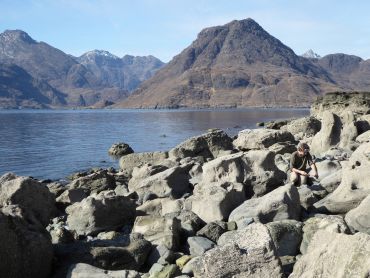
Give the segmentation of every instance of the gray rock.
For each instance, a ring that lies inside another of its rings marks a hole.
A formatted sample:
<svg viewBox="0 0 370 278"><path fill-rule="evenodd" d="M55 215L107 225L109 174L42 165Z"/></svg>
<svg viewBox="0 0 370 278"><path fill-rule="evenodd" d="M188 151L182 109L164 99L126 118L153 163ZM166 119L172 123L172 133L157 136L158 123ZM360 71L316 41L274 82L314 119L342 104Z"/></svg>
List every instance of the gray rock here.
<svg viewBox="0 0 370 278"><path fill-rule="evenodd" d="M196 233L197 236L201 236L207 238L212 241L214 242L218 242L217 241L221 235L227 231L228 230L215 223L216 222L211 222L209 223Z"/></svg>
<svg viewBox="0 0 370 278"><path fill-rule="evenodd" d="M321 127L321 122L313 116L308 116L310 117L305 117L290 121L287 125L281 128L281 130L285 130L295 135L296 139L300 140L304 138L305 137L309 137L313 136L318 132L320 131Z"/></svg>
<svg viewBox="0 0 370 278"><path fill-rule="evenodd" d="M341 182L342 178L342 169L340 169L320 180L320 184L327 192L331 193L338 187Z"/></svg>
<svg viewBox="0 0 370 278"><path fill-rule="evenodd" d="M313 277L321 277L325 278L334 277L368 277L369 273L370 259L370 235L359 233L352 235L348 235L319 230L314 236L308 248L307 253L300 258L294 266L293 273L289 276L290 278Z"/></svg>
<svg viewBox="0 0 370 278"><path fill-rule="evenodd" d="M146 164L157 165L158 165L164 162L168 157L168 153L166 152L145 152L141 153L134 153L126 155L120 158L119 164L121 169L126 176L131 176L132 172L135 167L140 167Z"/></svg>
<svg viewBox="0 0 370 278"><path fill-rule="evenodd" d="M108 270L139 270L143 265L151 250L151 244L138 235L134 234L130 234L114 240L95 240L87 242L85 241L77 241L67 244L58 244L54 246L56 261L58 262L56 271L59 275L56 277L65 277L69 267L74 264L80 263L84 263Z"/></svg>
<svg viewBox="0 0 370 278"><path fill-rule="evenodd" d="M361 143L369 142L370 140L370 130L367 131L357 136L355 140L356 142Z"/></svg>
<svg viewBox="0 0 370 278"><path fill-rule="evenodd" d="M47 226L46 229L49 233L53 244L64 243L66 243L74 241L74 239L73 235L69 229L67 227L65 221L65 217L57 217L52 220L52 223Z"/></svg>
<svg viewBox="0 0 370 278"><path fill-rule="evenodd" d="M152 270L151 275L148 277L153 278L172 278L176 277L181 274L180 270L178 269L177 265L171 264L170 265L166 265L161 268L156 269Z"/></svg>
<svg viewBox="0 0 370 278"><path fill-rule="evenodd" d="M195 268L197 264L200 259L199 255L198 257L195 257L188 261L183 268L182 271L183 274L187 274L193 276L194 274L194 268Z"/></svg>
<svg viewBox="0 0 370 278"><path fill-rule="evenodd" d="M240 131L237 137L238 138L233 141L233 145L237 148L244 151L246 150L265 149L271 146L276 143L283 142L294 142L295 140L293 136L290 132L278 130L266 129L253 129L255 130L247 129L244 130Z"/></svg>
<svg viewBox="0 0 370 278"><path fill-rule="evenodd" d="M186 199L186 205L206 223L219 220L226 220L233 209L241 204L245 199L244 185L240 183L236 183L220 181L221 182L215 182L198 184L195 188L192 196Z"/></svg>
<svg viewBox="0 0 370 278"><path fill-rule="evenodd" d="M129 182L129 190L134 191L140 196L142 196L149 192L155 194L158 198L168 197L179 198L186 193L190 191L189 182L190 177L189 172L193 164L183 165L174 167L158 173L136 182Z"/></svg>
<svg viewBox="0 0 370 278"><path fill-rule="evenodd" d="M89 196L83 188L76 188L74 189L68 189L63 192L57 199L56 197L56 202L65 207L70 205L74 203L82 201L85 198Z"/></svg>
<svg viewBox="0 0 370 278"><path fill-rule="evenodd" d="M353 231L357 231L365 233L370 234L370 195L368 195L360 204L360 205L353 209L348 212L345 217L345 220L348 225Z"/></svg>
<svg viewBox="0 0 370 278"><path fill-rule="evenodd" d="M188 246L189 244L189 249L190 255L195 256L199 256L203 254L207 251L215 247L216 245L215 243L208 239L203 237L197 236L193 237L189 237L187 240Z"/></svg>
<svg viewBox="0 0 370 278"><path fill-rule="evenodd" d="M67 222L68 226L78 235L95 235L102 231L114 230L127 224L132 224L135 216L135 204L127 197L115 195L114 191L107 192L102 192L97 195L90 196L66 208L66 211L68 215Z"/></svg>
<svg viewBox="0 0 370 278"><path fill-rule="evenodd" d="M193 137L181 143L174 148L170 150L169 155L172 158L177 158L192 157L201 156L207 158L213 158L217 157L225 152L233 149L232 140L224 131L220 130L212 130L212 131L202 135Z"/></svg>
<svg viewBox="0 0 370 278"><path fill-rule="evenodd" d="M314 194L310 187L306 185L300 185L302 186L298 187L298 190L300 201L301 206L306 210L309 210L313 208L313 204L317 202L318 200L318 199Z"/></svg>
<svg viewBox="0 0 370 278"><path fill-rule="evenodd" d="M300 202L297 188L291 184L287 184L261 197L248 200L231 212L229 217L229 221L235 221L239 227L245 219L252 218L262 223L266 223L279 220L290 219L299 220L300 216Z"/></svg>
<svg viewBox="0 0 370 278"><path fill-rule="evenodd" d="M235 154L223 156L204 164L203 167L202 183L207 183L224 181L242 183L246 185L247 196L260 196L276 188L281 185L286 177L286 174L277 168L274 161L275 153L265 150L255 150L244 153L240 152Z"/></svg>
<svg viewBox="0 0 370 278"><path fill-rule="evenodd" d="M355 140L358 135L357 127L355 125L355 117L352 111L346 111L341 114L342 127L340 138L339 147L351 150L352 147L351 147Z"/></svg>
<svg viewBox="0 0 370 278"><path fill-rule="evenodd" d="M183 211L167 214L164 216L169 217L175 217L180 221L181 233L182 238L185 238L190 236L194 236L199 229L204 226L204 222L203 221L198 215L191 211L187 210L181 210Z"/></svg>
<svg viewBox="0 0 370 278"><path fill-rule="evenodd" d="M356 207L366 197L370 194L370 161L369 157L370 149L370 143L365 143L356 149L356 150L350 157L349 161L342 170L342 179L341 183L336 190L323 199L313 205L321 212L329 212L333 214L343 214Z"/></svg>
<svg viewBox="0 0 370 278"><path fill-rule="evenodd" d="M281 154L290 153L290 154L296 151L297 150L296 145L295 143L287 142L278 142L280 143L276 143L269 147L268 150L273 152L276 154Z"/></svg>
<svg viewBox="0 0 370 278"><path fill-rule="evenodd" d="M93 277L110 278L141 278L140 274L136 271L132 270L127 270L109 271L99 268L83 263L79 263L71 266L69 269L66 277L69 278L89 278Z"/></svg>
<svg viewBox="0 0 370 278"><path fill-rule="evenodd" d="M318 171L319 177L320 180L325 178L333 174L342 169L342 167L339 161L333 160L324 160L315 163Z"/></svg>
<svg viewBox="0 0 370 278"><path fill-rule="evenodd" d="M47 183L46 185L49 189L49 190L53 195L54 193L55 198L59 197L66 189L69 189L65 186L66 185L59 182L54 182L50 183Z"/></svg>
<svg viewBox="0 0 370 278"><path fill-rule="evenodd" d="M75 179L69 184L66 186L70 189L75 189L79 188L84 189L87 194L96 193L107 190L114 190L114 189L116 185L114 176L110 174L107 170L99 170L101 171L94 172L88 175Z"/></svg>
<svg viewBox="0 0 370 278"><path fill-rule="evenodd" d="M328 150L332 147L337 145L340 141L340 137L342 124L340 118L336 115L328 111L324 111L322 118L322 124L321 129L313 138L311 144L311 153L316 155L324 152Z"/></svg>
<svg viewBox="0 0 370 278"><path fill-rule="evenodd" d="M218 246L208 251L201 256L194 267L194 277L214 278L229 277L282 277L282 272L279 260L276 256L274 245L267 228L261 224L252 224L244 230L236 232L237 236L232 240L222 246Z"/></svg>
<svg viewBox="0 0 370 278"><path fill-rule="evenodd" d="M308 247L313 237L318 230L323 230L331 232L340 233L349 233L349 229L344 220L342 216L336 215L322 215L318 214L310 218L304 222L303 231L303 236L300 248L301 254L305 254Z"/></svg>
<svg viewBox="0 0 370 278"><path fill-rule="evenodd" d="M299 253L299 249L302 239L303 234L302 229L303 223L293 220L282 220L280 221L271 222L266 225L269 231L274 243L276 250L278 256L295 256Z"/></svg>
<svg viewBox="0 0 370 278"><path fill-rule="evenodd" d="M179 237L181 229L179 220L175 218L167 217L145 216L137 216L132 231L137 233L141 233L145 239L149 241L155 245L162 245L171 250L176 250L179 244Z"/></svg>
<svg viewBox="0 0 370 278"><path fill-rule="evenodd" d="M134 153L133 149L127 144L122 142L118 143L116 143L112 145L108 151L109 154L113 156L117 156L120 157L129 154Z"/></svg>
<svg viewBox="0 0 370 278"><path fill-rule="evenodd" d="M162 214L162 203L163 199L159 198L156 199L147 201L141 205L136 208L136 215L139 216L150 215L157 216L161 216ZM164 198L167 199L169 198Z"/></svg>
<svg viewBox="0 0 370 278"><path fill-rule="evenodd" d="M147 264L152 265L156 263L163 265L168 264L174 263L175 259L175 255L173 251L162 245L158 245L153 248L152 249L147 259Z"/></svg>
<svg viewBox="0 0 370 278"><path fill-rule="evenodd" d="M49 277L52 268L53 252L52 244L49 236L38 221L33 226L32 221L33 214L28 216L19 206L14 205L3 207L0 213L0 272L2 277L22 278L27 277L38 277L43 278ZM8 184L7 181L2 184Z"/></svg>
<svg viewBox="0 0 370 278"><path fill-rule="evenodd" d="M4 206L8 205L17 204L28 213L32 213L45 228L48 224L50 219L56 214L55 201L55 197L49 190L47 186L29 177L17 177L11 174L6 174L0 178L0 206Z"/></svg>

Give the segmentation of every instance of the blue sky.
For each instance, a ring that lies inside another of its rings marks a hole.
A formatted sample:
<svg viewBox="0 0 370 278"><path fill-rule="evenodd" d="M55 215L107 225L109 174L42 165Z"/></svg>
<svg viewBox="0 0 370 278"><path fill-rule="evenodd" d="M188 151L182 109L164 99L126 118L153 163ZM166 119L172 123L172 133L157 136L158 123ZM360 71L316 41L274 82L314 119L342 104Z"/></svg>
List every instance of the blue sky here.
<svg viewBox="0 0 370 278"><path fill-rule="evenodd" d="M344 53L356 55L366 59L370 59L370 1L295 0L189 0L183 1L169 0L49 0L0 0L0 32L9 29L22 29L37 41L43 41L72 55L79 56L88 50L99 49L107 50L120 57L126 54L137 55L153 55L167 62L192 42L203 28L227 23L235 19L253 18L267 31L300 54L311 48L321 56L332 53Z"/></svg>

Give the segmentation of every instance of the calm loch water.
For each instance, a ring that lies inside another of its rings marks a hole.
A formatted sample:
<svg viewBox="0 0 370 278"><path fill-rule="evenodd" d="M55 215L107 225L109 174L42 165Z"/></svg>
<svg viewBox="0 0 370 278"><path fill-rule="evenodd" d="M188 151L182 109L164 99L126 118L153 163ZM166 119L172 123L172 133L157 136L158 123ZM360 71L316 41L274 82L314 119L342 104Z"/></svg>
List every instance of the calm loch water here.
<svg viewBox="0 0 370 278"><path fill-rule="evenodd" d="M248 128L256 128L257 122L306 116L310 113L308 109L263 109L249 108L247 109L213 110L0 110L0 175L10 171L20 175L31 176L42 179L60 179L74 172L94 167L118 167L117 161L110 157L107 152L110 146L114 143L122 141L128 143L137 152L163 150L168 150L191 136L202 134L210 128L218 128L222 129L232 136L237 134L240 130Z"/></svg>

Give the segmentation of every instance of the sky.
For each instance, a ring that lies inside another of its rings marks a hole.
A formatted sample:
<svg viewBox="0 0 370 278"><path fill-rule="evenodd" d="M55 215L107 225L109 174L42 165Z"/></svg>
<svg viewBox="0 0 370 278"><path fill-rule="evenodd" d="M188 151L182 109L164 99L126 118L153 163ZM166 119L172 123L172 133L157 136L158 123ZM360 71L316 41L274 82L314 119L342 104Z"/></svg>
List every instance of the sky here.
<svg viewBox="0 0 370 278"><path fill-rule="evenodd" d="M347 1L341 0L227 0L79 0L0 0L0 31L19 29L25 31L35 40L45 42L71 55L78 56L93 49L106 50L120 57L127 54L141 56L152 55L166 62L179 53L196 39L197 35L203 28L225 24L233 20L251 18L258 22L265 30L291 48L299 55L311 49L322 56L334 53L345 53L359 56L365 59L370 59L370 1L362 0Z"/></svg>

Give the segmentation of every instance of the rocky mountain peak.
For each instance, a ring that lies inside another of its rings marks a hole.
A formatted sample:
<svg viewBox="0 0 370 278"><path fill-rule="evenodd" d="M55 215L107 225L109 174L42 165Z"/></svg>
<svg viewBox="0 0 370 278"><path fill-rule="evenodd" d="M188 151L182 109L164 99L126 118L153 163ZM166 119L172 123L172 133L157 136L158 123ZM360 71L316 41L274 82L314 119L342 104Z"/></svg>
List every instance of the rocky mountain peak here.
<svg viewBox="0 0 370 278"><path fill-rule="evenodd" d="M105 59L113 60L117 60L121 59L117 56L107 51L103 50L93 50L85 53L78 58L81 60L87 59L90 60L94 60L102 58Z"/></svg>
<svg viewBox="0 0 370 278"><path fill-rule="evenodd" d="M320 55L316 53L311 49L310 49L303 54L301 56L305 58L316 59L320 59L321 57Z"/></svg>
<svg viewBox="0 0 370 278"><path fill-rule="evenodd" d="M0 41L4 43L13 43L19 41L20 41L31 44L36 43L36 41L31 38L27 33L21 30L5 30L4 32L0 34Z"/></svg>

